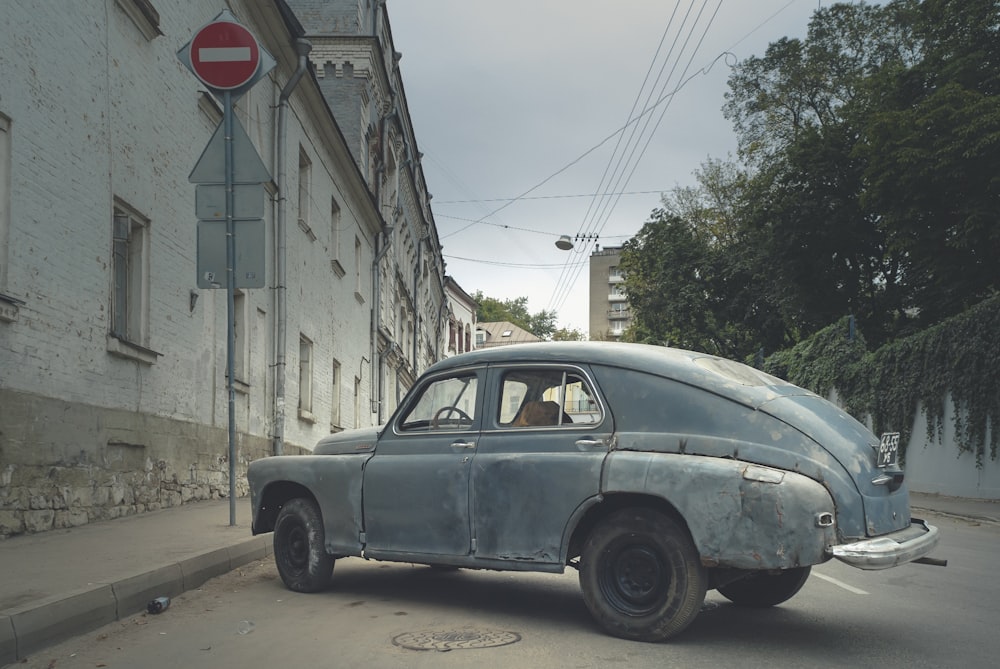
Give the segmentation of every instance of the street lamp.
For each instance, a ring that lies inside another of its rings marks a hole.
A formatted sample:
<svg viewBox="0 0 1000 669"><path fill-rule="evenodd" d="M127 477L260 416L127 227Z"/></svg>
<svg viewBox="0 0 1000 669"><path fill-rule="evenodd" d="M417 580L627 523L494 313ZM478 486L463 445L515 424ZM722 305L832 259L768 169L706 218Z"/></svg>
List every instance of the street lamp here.
<svg viewBox="0 0 1000 669"><path fill-rule="evenodd" d="M563 235L555 242L555 246L561 250L571 250L574 245L571 239L568 235Z"/></svg>

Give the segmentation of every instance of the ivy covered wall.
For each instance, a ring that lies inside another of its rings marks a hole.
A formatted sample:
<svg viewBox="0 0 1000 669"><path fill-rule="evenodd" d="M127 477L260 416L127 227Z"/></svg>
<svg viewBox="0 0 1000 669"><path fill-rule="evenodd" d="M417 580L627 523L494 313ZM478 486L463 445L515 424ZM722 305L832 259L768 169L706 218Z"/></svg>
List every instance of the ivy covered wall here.
<svg viewBox="0 0 1000 669"><path fill-rule="evenodd" d="M996 295L961 314L908 338L898 340L870 352L860 331L856 332L851 318L846 317L792 348L764 359L763 370L827 397L834 391L846 411L863 422L869 422L876 434L887 431L900 431L902 447L910 443L911 433L918 410L924 413L928 441L956 448L956 456L966 453L973 455L976 468L981 470L987 461L997 461L1000 432L997 426L1000 415L1000 295ZM954 424L952 444L944 444L945 420L949 413ZM948 412L949 401L953 403L954 411Z"/></svg>

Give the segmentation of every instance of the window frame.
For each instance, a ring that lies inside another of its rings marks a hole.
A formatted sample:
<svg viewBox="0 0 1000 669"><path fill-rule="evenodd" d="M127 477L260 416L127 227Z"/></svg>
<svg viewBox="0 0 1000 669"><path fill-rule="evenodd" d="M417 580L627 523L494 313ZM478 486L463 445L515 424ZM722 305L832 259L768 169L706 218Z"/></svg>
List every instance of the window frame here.
<svg viewBox="0 0 1000 669"><path fill-rule="evenodd" d="M398 435L421 435L436 434L442 432L477 432L481 423L479 409L485 390L485 380L483 370L476 368L463 368L446 372L426 380L416 392L407 396L411 399L397 413L393 425L393 432ZM467 424L447 420L452 414L442 414L439 419L447 425L432 426L434 418L444 407L455 406L467 415L472 421ZM450 393L449 384L456 384L454 400L460 404L443 404ZM439 397L432 394L440 388ZM423 412L417 418L413 416L419 412Z"/></svg>
<svg viewBox="0 0 1000 669"><path fill-rule="evenodd" d="M161 354L150 349L150 272L151 220L120 198L114 197L111 220L111 251L107 347L108 353L152 365Z"/></svg>
<svg viewBox="0 0 1000 669"><path fill-rule="evenodd" d="M298 367L299 371L298 414L299 419L309 422L314 422L313 407L314 402L313 383L313 368L314 346L313 341L300 332L299 339L299 354Z"/></svg>
<svg viewBox="0 0 1000 669"><path fill-rule="evenodd" d="M338 360L334 359L331 365L331 400L330 423L331 432L335 432L343 429L342 421L341 398L342 395L341 388L342 365Z"/></svg>
<svg viewBox="0 0 1000 669"><path fill-rule="evenodd" d="M585 370L571 366L525 364L496 370L496 397L490 409L494 423L501 430L550 429L594 429L602 424L607 414L593 379ZM559 416L555 424L516 425L516 421L527 402L552 401L558 404ZM571 402L582 402L588 400L588 405L584 411L581 406L570 406ZM507 390L507 383L520 385L514 393ZM532 383L524 380L533 376L538 379ZM557 375L560 379L558 384L550 383ZM515 394L520 399L516 407L513 402ZM581 391L573 390L577 385L581 386ZM583 398L573 399L582 392ZM564 417L570 418L568 423Z"/></svg>

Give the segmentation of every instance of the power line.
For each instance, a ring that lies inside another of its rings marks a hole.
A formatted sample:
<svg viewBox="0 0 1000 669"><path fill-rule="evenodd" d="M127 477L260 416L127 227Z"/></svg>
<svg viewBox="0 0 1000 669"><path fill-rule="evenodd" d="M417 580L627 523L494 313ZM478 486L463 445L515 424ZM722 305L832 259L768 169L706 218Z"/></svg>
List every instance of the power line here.
<svg viewBox="0 0 1000 669"><path fill-rule="evenodd" d="M475 199L461 200L435 201L435 206L443 204L460 204L475 203L498 202L504 202L516 199L525 200L561 199L574 198L593 197L597 193L590 193L586 194L572 194L510 198ZM615 195L632 195L661 194L670 189L658 189L660 190L632 191L617 193Z"/></svg>
<svg viewBox="0 0 1000 669"><path fill-rule="evenodd" d="M604 194L600 196L597 208L588 208L588 216L592 210L594 214L589 222L585 220L580 231L581 235L597 237L607 223L618 201L611 193L617 190L623 190L636 170L673 99L673 95L690 80L686 75L721 7L722 0L720 0L704 28L679 77L680 83L670 93L666 93L699 22L709 0L703 1L675 57L674 50L696 3L692 0L678 29L677 36L666 57L646 98L646 108L635 119L647 116L641 130L635 124L622 152L616 162L613 154L609 163L614 162L612 173L617 175L613 181L607 180ZM564 271L549 302L549 309L557 311L564 304L583 269L577 265L574 271ZM670 60L674 61L659 90L660 97L652 104L648 102L654 98L654 88L659 84ZM664 101L668 103L663 106L659 117L648 132L653 117L647 113ZM592 243L580 250L584 253ZM639 98L643 94L640 87ZM606 182L602 176L602 186ZM633 110L638 106L634 103Z"/></svg>
<svg viewBox="0 0 1000 669"><path fill-rule="evenodd" d="M789 0L789 1L758 24L740 38L727 49L718 55L706 66L697 71L686 79L683 79L680 85L667 94L658 99L654 104L648 107L635 119L629 121L630 124L636 121L642 116L666 100L672 101L674 95L692 79L701 74L707 74L719 59L725 58L726 62L729 67L734 67L736 63L736 57L732 52L736 47L795 3L795 0ZM578 270L572 278L564 284L559 282L553 292L553 297L550 301L550 308L557 310L562 307L571 292L572 287L578 278L582 270ZM584 238L589 234L592 238L596 239L597 235L592 227L590 230L584 229ZM709 30L707 26L695 50L696 54ZM604 221L597 230L597 232L604 227L609 219L613 208L608 211ZM716 8L710 21L709 26L711 25L718 13L721 6L721 0ZM657 122L656 127L658 127L666 111L669 104L661 111L660 118ZM630 179L638 165L638 159L629 174ZM650 136L639 159L643 156L652 136ZM581 254L588 249L584 248L577 251ZM694 54L689 60L688 67L693 60ZM731 57L734 62L728 62ZM557 295L561 295L557 301L556 297ZM616 205L618 200L616 197L615 203ZM688 71L686 66L685 73Z"/></svg>
<svg viewBox="0 0 1000 669"><path fill-rule="evenodd" d="M478 259L442 254L444 258L469 262L499 266L527 269L548 269L558 267L562 267L564 263L544 264L511 263ZM585 264L587 261L582 261L578 264Z"/></svg>
<svg viewBox="0 0 1000 669"><path fill-rule="evenodd" d="M540 234L552 237L559 237L560 235L547 230L538 230L494 222L482 219L472 219L460 217L441 214L437 214L434 218L444 218L492 226L510 230ZM608 237L609 239L620 238L627 238L633 235L619 235Z"/></svg>

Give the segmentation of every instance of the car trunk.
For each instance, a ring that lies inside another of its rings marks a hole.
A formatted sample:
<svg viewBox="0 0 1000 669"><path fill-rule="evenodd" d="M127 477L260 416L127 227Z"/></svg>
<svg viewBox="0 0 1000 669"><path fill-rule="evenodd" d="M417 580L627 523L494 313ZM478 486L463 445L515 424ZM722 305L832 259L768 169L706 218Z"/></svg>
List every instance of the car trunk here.
<svg viewBox="0 0 1000 669"><path fill-rule="evenodd" d="M834 404L814 395L801 394L785 396L765 403L760 410L798 429L831 454L843 467L854 482L863 499L867 536L876 536L907 527L910 522L910 515L908 494L899 474L895 482L878 484L874 482L887 472L876 466L876 454L879 441L866 427Z"/></svg>

